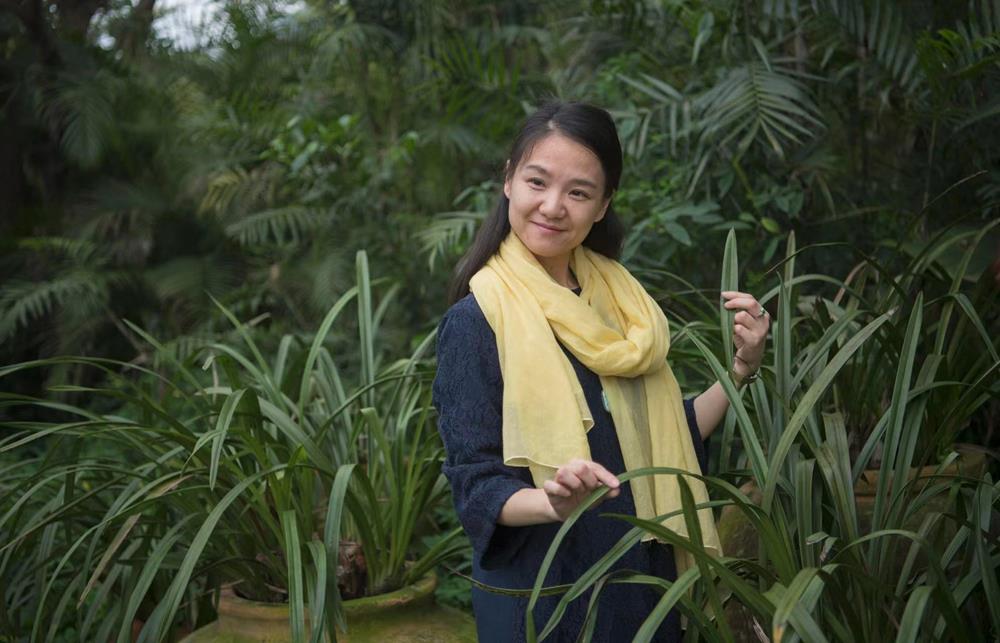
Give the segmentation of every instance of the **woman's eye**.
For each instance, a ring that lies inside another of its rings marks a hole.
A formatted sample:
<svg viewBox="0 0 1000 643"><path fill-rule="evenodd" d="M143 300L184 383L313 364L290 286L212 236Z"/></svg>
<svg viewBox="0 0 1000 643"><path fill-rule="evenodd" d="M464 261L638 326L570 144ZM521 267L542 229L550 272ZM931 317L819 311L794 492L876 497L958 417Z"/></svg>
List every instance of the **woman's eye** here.
<svg viewBox="0 0 1000 643"><path fill-rule="evenodd" d="M589 195L585 192L579 190L575 190L570 193L573 196L580 198L585 198L583 199L589 198Z"/></svg>
<svg viewBox="0 0 1000 643"><path fill-rule="evenodd" d="M538 178L533 177L526 180L530 184L539 186L543 185L543 184L542 180Z"/></svg>

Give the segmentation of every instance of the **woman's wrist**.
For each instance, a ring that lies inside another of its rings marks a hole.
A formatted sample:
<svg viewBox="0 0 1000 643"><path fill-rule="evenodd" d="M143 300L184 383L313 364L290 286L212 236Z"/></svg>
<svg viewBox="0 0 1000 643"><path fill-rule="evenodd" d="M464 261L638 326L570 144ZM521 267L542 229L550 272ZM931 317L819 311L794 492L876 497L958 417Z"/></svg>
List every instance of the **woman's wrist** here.
<svg viewBox="0 0 1000 643"><path fill-rule="evenodd" d="M758 373L760 366L759 364L754 364L742 358L738 353L734 353L734 358L732 366L732 371L739 377L744 380Z"/></svg>
<svg viewBox="0 0 1000 643"><path fill-rule="evenodd" d="M503 506L496 523L507 526L523 526L556 522L561 521L551 504L545 491L538 488L523 488L511 495Z"/></svg>

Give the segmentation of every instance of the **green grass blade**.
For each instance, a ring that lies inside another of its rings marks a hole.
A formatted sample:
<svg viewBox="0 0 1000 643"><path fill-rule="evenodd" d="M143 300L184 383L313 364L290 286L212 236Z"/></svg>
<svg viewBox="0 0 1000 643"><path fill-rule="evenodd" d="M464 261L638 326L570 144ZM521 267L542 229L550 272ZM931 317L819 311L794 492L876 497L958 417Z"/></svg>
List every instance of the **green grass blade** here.
<svg viewBox="0 0 1000 643"><path fill-rule="evenodd" d="M341 312L357 294L357 287L353 287L343 295L339 299L327 313L313 339L303 368L298 403L299 414L304 415L305 405L309 395L310 386L317 359L330 330Z"/></svg>
<svg viewBox="0 0 1000 643"><path fill-rule="evenodd" d="M183 517L157 542L143 566L136 582L131 588L117 637L118 643L130 643L131 637L132 625L140 606L148 591L157 573L161 571L163 563L181 536L181 532L194 515L189 515Z"/></svg>
<svg viewBox="0 0 1000 643"><path fill-rule="evenodd" d="M924 585L914 589L911 593L900 621L900 625L896 639L896 643L913 643L918 640L917 637L927 604L933 591L933 587Z"/></svg>
<svg viewBox="0 0 1000 643"><path fill-rule="evenodd" d="M330 491L324 526L324 544L326 551L329 605L326 611L326 630L332 641L336 643L336 631L338 627L346 633L347 627L342 611L340 591L336 581L336 566L339 560L339 550L341 527L343 512L348 485L352 477L355 464L345 464L338 468Z"/></svg>
<svg viewBox="0 0 1000 643"><path fill-rule="evenodd" d="M315 572L315 587L312 593L309 618L312 631L310 643L320 643L323 639L323 625L325 621L326 605L326 594L328 582L328 565L326 555L327 551L323 543L317 540L312 540L306 544L312 557L313 568Z"/></svg>
<svg viewBox="0 0 1000 643"><path fill-rule="evenodd" d="M287 563L288 577L288 596L290 621L292 640L298 642L304 641L306 632L303 587L303 570L299 532L295 510L286 510L281 512L280 516L284 540L284 553Z"/></svg>
<svg viewBox="0 0 1000 643"><path fill-rule="evenodd" d="M873 335L878 328L888 320L891 313L886 313L872 321L847 342L822 371L800 400L774 451L769 465L772 471L779 472L807 418L813 411L823 393L843 366L868 338ZM763 493L763 507L766 512L772 508L775 491L780 476L776 474L769 477L760 478L766 481Z"/></svg>
<svg viewBox="0 0 1000 643"><path fill-rule="evenodd" d="M174 579L156 608L158 620L154 634L154 640L161 641L167 637L169 629L196 566L217 524L231 504L252 485L264 477L286 469L287 465L278 465L251 475L242 481L232 489L214 506L194 537L178 569Z"/></svg>
<svg viewBox="0 0 1000 643"><path fill-rule="evenodd" d="M730 229L727 235L724 250L720 291L739 291L739 282L738 278L739 270L736 238L734 229ZM727 365L732 365L734 360L733 335L734 318L737 311L731 311L724 307L725 300L720 297L718 307L724 354Z"/></svg>
<svg viewBox="0 0 1000 643"><path fill-rule="evenodd" d="M370 385L375 381L374 335L375 330L372 313L371 283L367 255L362 249L356 256L356 265L358 296L358 320L361 360L361 385ZM370 394L365 397L364 405L370 407L375 405L374 395Z"/></svg>
<svg viewBox="0 0 1000 643"><path fill-rule="evenodd" d="M690 339L702 354L729 399L732 411L735 413L753 473L756 479L763 480L768 479L768 465L762 446L740 396L726 369L720 364L706 344L694 334L690 334Z"/></svg>
<svg viewBox="0 0 1000 643"><path fill-rule="evenodd" d="M215 429L215 434L213 440L209 471L209 488L214 490L218 475L219 464L225 440L237 408L247 389L239 389L227 398L219 414Z"/></svg>
<svg viewBox="0 0 1000 643"><path fill-rule="evenodd" d="M701 571L697 566L689 569L682 574L671 584L669 588L661 597L654 608L646 618L633 639L633 643L649 643L656 634L663 620L674 606L690 589L699 580Z"/></svg>

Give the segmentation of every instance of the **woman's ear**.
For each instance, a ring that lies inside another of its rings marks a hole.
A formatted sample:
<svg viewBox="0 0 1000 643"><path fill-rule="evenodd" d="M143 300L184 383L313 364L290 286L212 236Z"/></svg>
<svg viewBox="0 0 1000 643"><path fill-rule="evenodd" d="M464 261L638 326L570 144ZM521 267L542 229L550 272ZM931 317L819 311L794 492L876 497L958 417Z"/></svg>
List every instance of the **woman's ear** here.
<svg viewBox="0 0 1000 643"><path fill-rule="evenodd" d="M503 191L508 200L510 199L511 177L510 172L510 163L509 158L505 164L503 176L504 175Z"/></svg>

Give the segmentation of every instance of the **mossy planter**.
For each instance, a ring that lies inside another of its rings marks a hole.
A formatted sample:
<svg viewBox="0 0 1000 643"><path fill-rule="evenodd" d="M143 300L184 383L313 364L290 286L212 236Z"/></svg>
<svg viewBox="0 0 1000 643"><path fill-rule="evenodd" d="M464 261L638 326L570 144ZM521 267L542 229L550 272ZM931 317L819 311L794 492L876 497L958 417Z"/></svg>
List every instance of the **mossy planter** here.
<svg viewBox="0 0 1000 643"><path fill-rule="evenodd" d="M436 604L433 597L437 582L435 574L429 574L418 582L394 592L346 601L343 606L348 628L347 633L337 631L337 642L358 643L383 643L390 641L405 643L473 643L477 640L473 618L458 610ZM218 620L184 638L182 643L283 643L292 641L287 604L264 603L241 598L226 589L221 595L218 610Z"/></svg>

